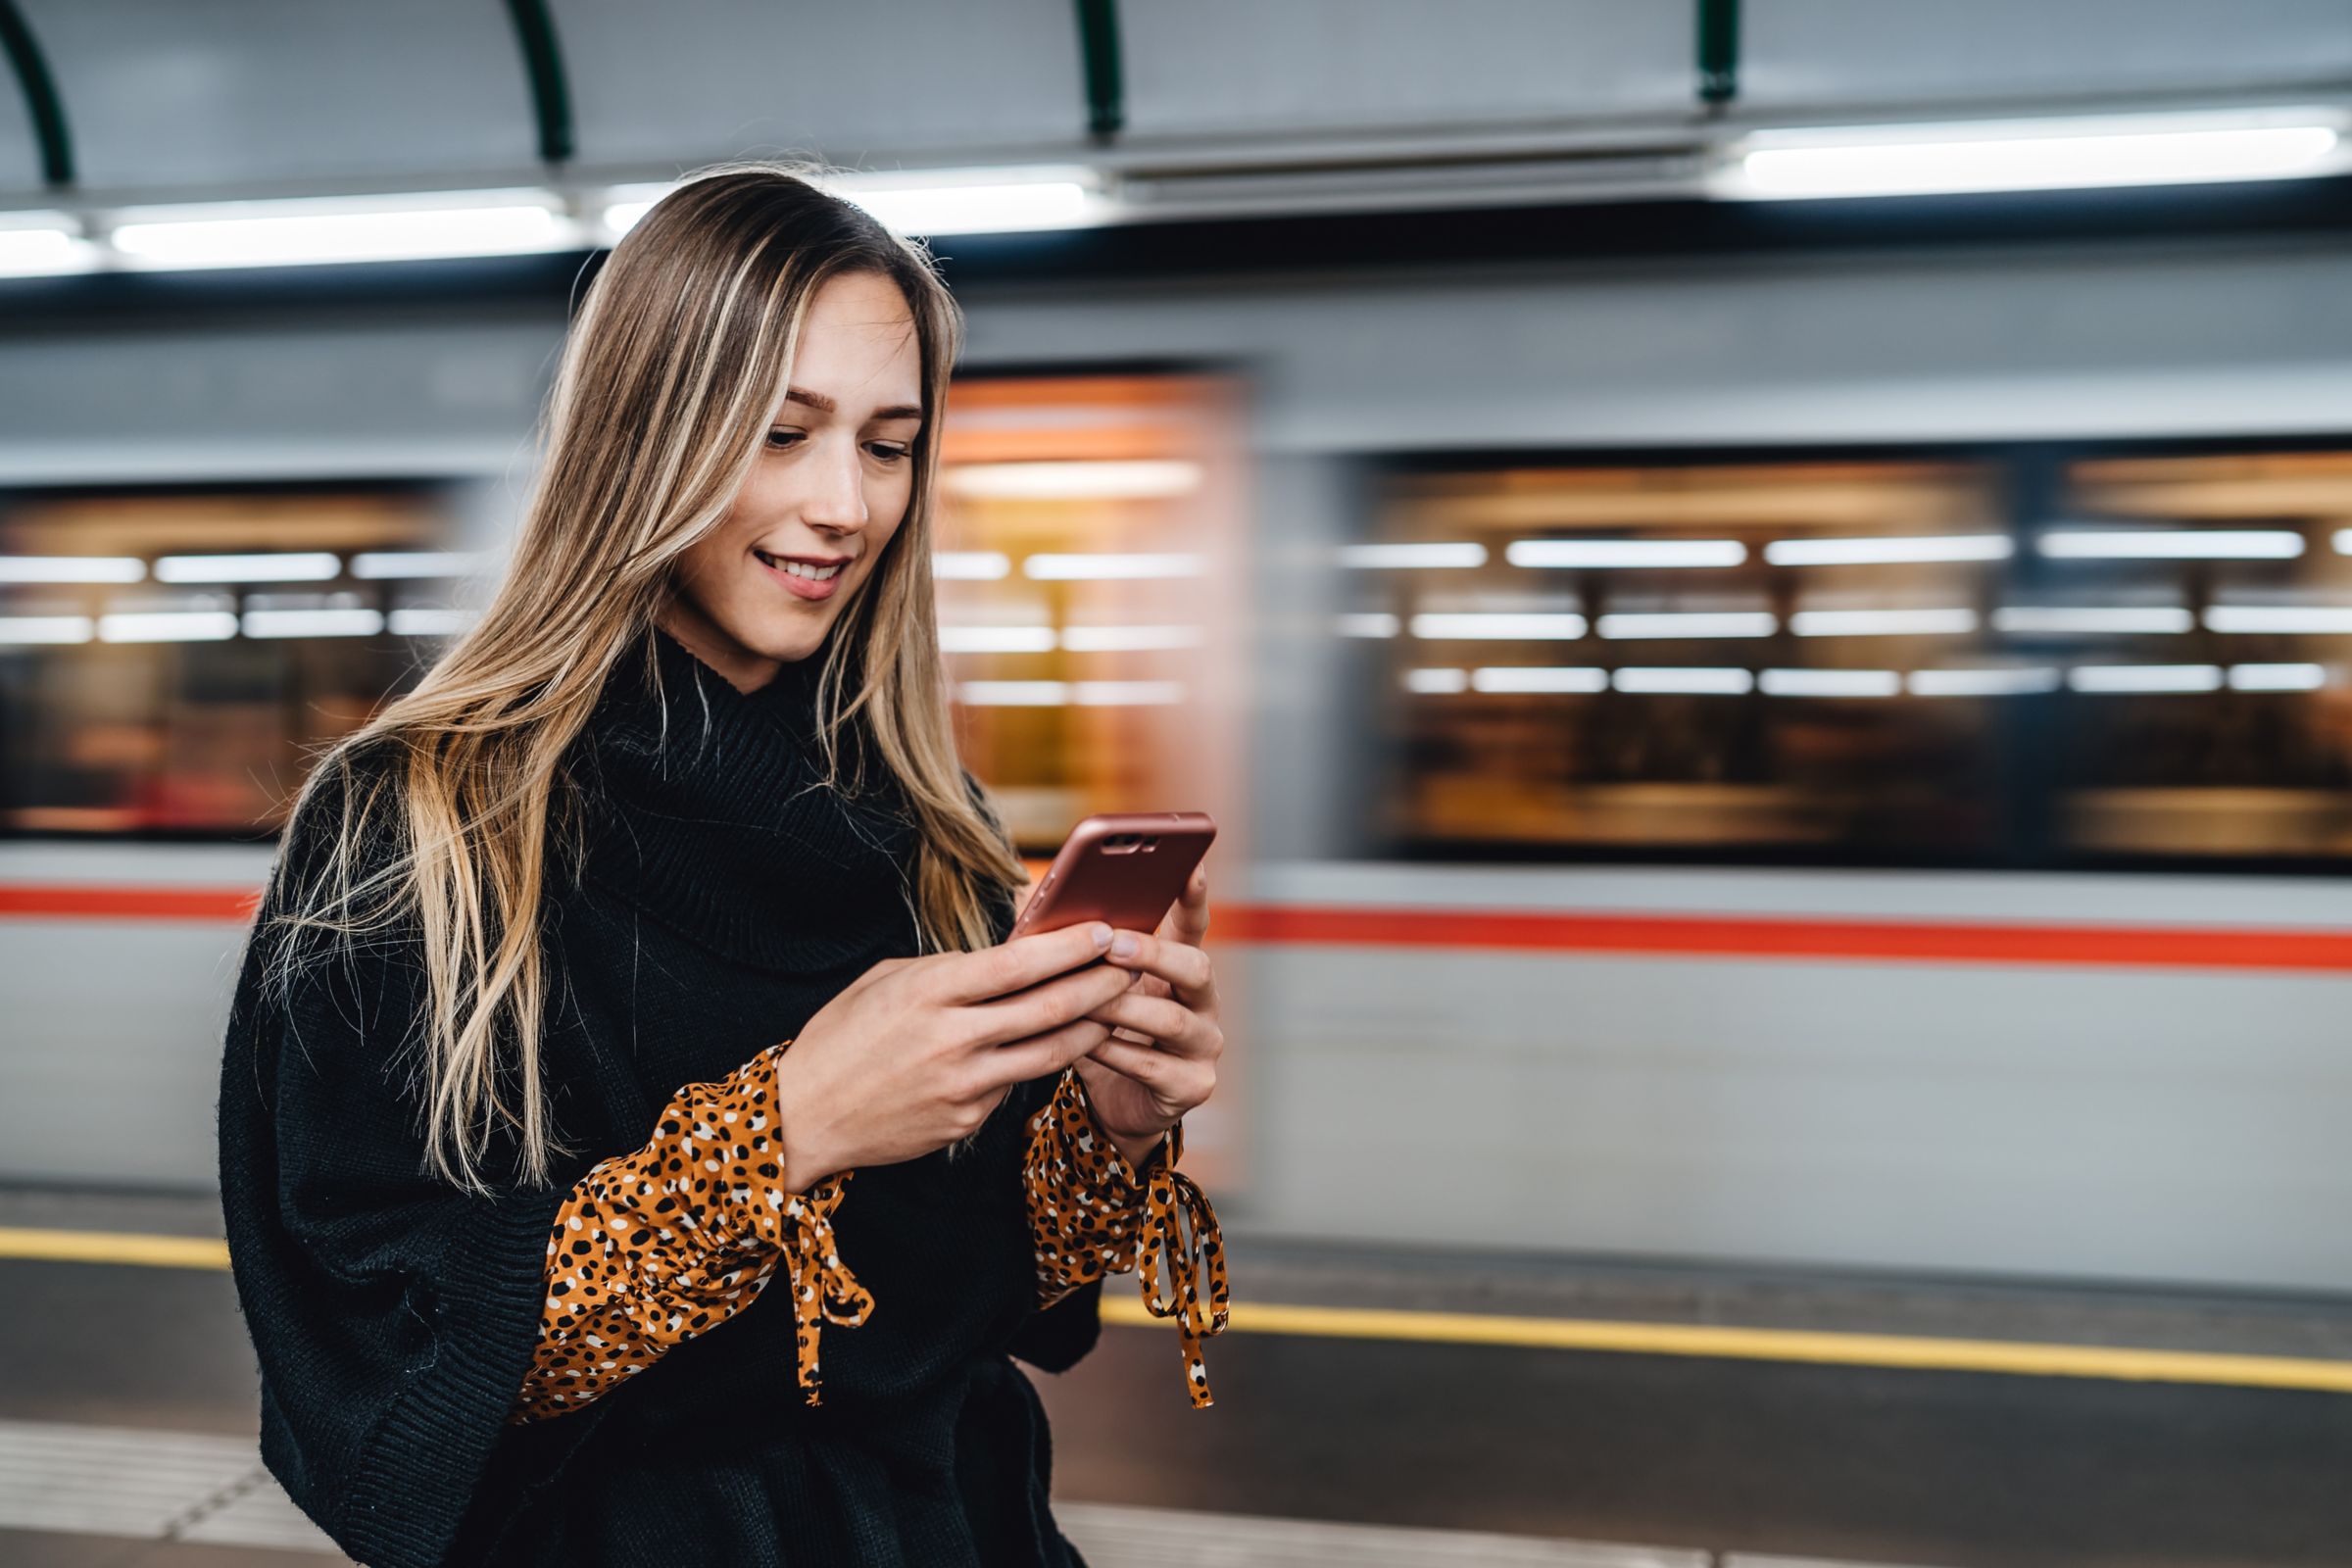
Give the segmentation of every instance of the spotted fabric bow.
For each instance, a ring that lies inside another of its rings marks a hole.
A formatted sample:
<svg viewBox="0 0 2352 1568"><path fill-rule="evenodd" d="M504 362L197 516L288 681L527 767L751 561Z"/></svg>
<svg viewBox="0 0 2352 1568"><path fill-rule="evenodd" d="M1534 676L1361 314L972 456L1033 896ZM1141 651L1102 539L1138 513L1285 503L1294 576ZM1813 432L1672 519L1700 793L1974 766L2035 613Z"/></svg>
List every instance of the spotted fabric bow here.
<svg viewBox="0 0 2352 1568"><path fill-rule="evenodd" d="M1162 1158L1149 1174L1144 1217L1139 1228L1137 1267L1145 1308L1155 1318L1174 1318L1185 1362L1187 1391L1196 1409L1213 1404L1200 1343L1224 1331L1229 1315L1227 1269L1219 1225L1205 1194L1189 1176L1174 1168L1182 1150L1182 1124L1170 1130ZM1161 1265L1164 1258L1174 1290L1166 1298L1161 1296ZM1205 1299L1201 1289L1203 1269L1207 1275Z"/></svg>
<svg viewBox="0 0 2352 1568"><path fill-rule="evenodd" d="M792 1297L796 1319L797 1380L809 1406L821 1404L821 1374L817 1348L823 1322L852 1328L866 1323L875 1301L840 1258L831 1217L844 1196L852 1170L812 1185L807 1193L787 1197L779 1212L784 1234L783 1255L790 1265Z"/></svg>

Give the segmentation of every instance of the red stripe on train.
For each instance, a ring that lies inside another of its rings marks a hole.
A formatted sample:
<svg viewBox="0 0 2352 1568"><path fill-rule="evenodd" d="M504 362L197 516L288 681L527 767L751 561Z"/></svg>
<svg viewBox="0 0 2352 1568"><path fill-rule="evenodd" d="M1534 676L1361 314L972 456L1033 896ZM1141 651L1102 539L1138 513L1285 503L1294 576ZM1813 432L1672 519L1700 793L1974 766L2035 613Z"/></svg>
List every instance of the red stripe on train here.
<svg viewBox="0 0 2352 1568"><path fill-rule="evenodd" d="M1919 921L1607 914L1284 906L1257 906L1212 911L1214 935L1251 943L1863 960L2331 971L2352 970L2352 930L2195 929L2085 924L1931 923Z"/></svg>
<svg viewBox="0 0 2352 1568"><path fill-rule="evenodd" d="M241 923L251 920L262 896L260 888L186 887L171 888L74 884L63 885L0 884L0 916L147 921L221 921Z"/></svg>
<svg viewBox="0 0 2352 1568"><path fill-rule="evenodd" d="M1384 907L1222 905L1212 910L1216 939L1260 944L1741 957L2260 970L2352 971L2352 931L1982 923L1659 914L1606 914ZM259 903L259 889L0 884L0 917L246 922Z"/></svg>

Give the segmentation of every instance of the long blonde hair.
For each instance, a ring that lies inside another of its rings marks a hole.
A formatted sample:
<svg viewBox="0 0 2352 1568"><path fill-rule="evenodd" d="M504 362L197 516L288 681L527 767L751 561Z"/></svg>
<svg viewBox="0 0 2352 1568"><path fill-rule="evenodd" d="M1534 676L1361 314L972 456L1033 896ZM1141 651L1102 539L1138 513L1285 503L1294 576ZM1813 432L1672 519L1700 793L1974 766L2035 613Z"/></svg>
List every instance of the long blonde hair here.
<svg viewBox="0 0 2352 1568"><path fill-rule="evenodd" d="M274 888L269 926L340 945L400 928L420 944L426 986L418 1091L428 1167L457 1186L485 1193L484 1153L501 1124L514 1135L517 1172L532 1186L547 1184L558 1143L543 1093L542 1015L551 980L539 938L553 853L577 839L563 760L623 657L639 649L658 683L650 626L670 593L678 558L724 518L780 410L808 300L831 277L872 272L898 283L916 321L924 391L912 501L868 581L840 616L818 683L819 733L828 781L839 781L839 736L853 722L900 784L919 829L912 894L926 950L972 950L992 942L991 906L1024 879L1010 843L967 791L952 733L938 641L931 564L941 417L962 319L925 252L786 168L755 164L709 172L666 194L618 244L593 282L567 340L545 418L543 463L511 564L479 620L406 693L318 758L296 800L286 841L318 816L331 845L300 887ZM268 970L283 986L316 956L318 941L278 943ZM363 750L392 766L355 766Z"/></svg>

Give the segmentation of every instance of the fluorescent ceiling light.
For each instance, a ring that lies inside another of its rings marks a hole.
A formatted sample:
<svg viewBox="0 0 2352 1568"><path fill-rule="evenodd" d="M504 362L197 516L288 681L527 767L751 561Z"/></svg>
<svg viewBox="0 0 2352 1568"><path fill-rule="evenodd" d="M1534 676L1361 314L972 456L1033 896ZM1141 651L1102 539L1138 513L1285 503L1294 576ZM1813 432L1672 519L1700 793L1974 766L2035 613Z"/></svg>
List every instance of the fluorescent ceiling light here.
<svg viewBox="0 0 2352 1568"><path fill-rule="evenodd" d="M1867 536L1772 541L1763 548L1767 563L1778 565L1831 565L2002 561L2014 555L2014 543L2008 536L1980 534L1945 536Z"/></svg>
<svg viewBox="0 0 2352 1568"><path fill-rule="evenodd" d="M1610 569L1654 568L1681 569L1731 566L1746 562L1746 545L1731 540L1517 540L1506 547L1506 560L1512 564L1525 567Z"/></svg>
<svg viewBox="0 0 2352 1568"><path fill-rule="evenodd" d="M1202 629L1195 625L1158 625L1103 626L1070 625L1061 630L1061 646L1073 652L1094 653L1178 650L1200 646L1203 639Z"/></svg>
<svg viewBox="0 0 2352 1568"><path fill-rule="evenodd" d="M2082 665L2069 671L2068 684L2077 692L2104 694L2212 692L2222 687L2225 672L2216 665Z"/></svg>
<svg viewBox="0 0 2352 1568"><path fill-rule="evenodd" d="M93 622L87 615L0 615L0 645L60 644L87 643L93 635Z"/></svg>
<svg viewBox="0 0 2352 1568"><path fill-rule="evenodd" d="M448 636L463 632L475 618L468 612L459 609L436 607L411 607L392 610L388 618L388 631L397 636Z"/></svg>
<svg viewBox="0 0 2352 1568"><path fill-rule="evenodd" d="M1391 612L1345 612L1336 618L1336 628L1341 637L1382 639L1396 637L1400 628L1399 618Z"/></svg>
<svg viewBox="0 0 2352 1568"><path fill-rule="evenodd" d="M1719 194L1743 199L1813 199L2193 183L2314 176L2341 167L2341 115L2324 108L1847 126L1759 131L1742 140L1734 167L1716 181Z"/></svg>
<svg viewBox="0 0 2352 1568"><path fill-rule="evenodd" d="M0 583L132 583L144 580L147 570L144 562L133 557L0 556Z"/></svg>
<svg viewBox="0 0 2352 1568"><path fill-rule="evenodd" d="M341 573L340 559L331 553L288 553L164 557L154 564L157 581L174 583L246 583L330 580Z"/></svg>
<svg viewBox="0 0 2352 1568"><path fill-rule="evenodd" d="M1410 624L1414 637L1430 640L1576 640L1585 636L1588 625L1585 615L1569 612L1427 612L1413 615Z"/></svg>
<svg viewBox="0 0 2352 1568"><path fill-rule="evenodd" d="M1036 681L964 681L957 688L957 701L968 706L999 706L1053 707L1066 706L1069 700L1068 682L1040 680Z"/></svg>
<svg viewBox="0 0 2352 1568"><path fill-rule="evenodd" d="M1898 695L1902 685L1900 673L1890 670L1834 669L1770 669L1763 672L1759 684L1766 695L1784 697L1851 698L1886 698Z"/></svg>
<svg viewBox="0 0 2352 1568"><path fill-rule="evenodd" d="M24 212L0 216L0 276L61 275L88 270L97 264L99 251L80 235L78 223L67 214L49 212Z"/></svg>
<svg viewBox="0 0 2352 1568"><path fill-rule="evenodd" d="M1204 472L1200 463L1172 461L1037 462L957 465L947 469L942 480L949 492L971 499L1071 502L1172 498L1192 493L1200 486Z"/></svg>
<svg viewBox="0 0 2352 1568"><path fill-rule="evenodd" d="M1205 560L1198 554L1096 554L1070 553L1031 555L1023 563L1024 574L1034 580L1101 580L1187 577L1201 575Z"/></svg>
<svg viewBox="0 0 2352 1568"><path fill-rule="evenodd" d="M1468 689L1468 671L1457 667L1422 667L1405 670L1402 682L1408 691L1423 695L1446 695L1462 693Z"/></svg>
<svg viewBox="0 0 2352 1568"><path fill-rule="evenodd" d="M2184 608L2038 607L2021 606L1995 609L1992 619L1997 632L2034 635L2176 634L2192 631L2195 617Z"/></svg>
<svg viewBox="0 0 2352 1568"><path fill-rule="evenodd" d="M1081 680L1071 684L1076 703L1081 706L1165 706L1181 703L1186 695L1182 682L1165 680L1145 681Z"/></svg>
<svg viewBox="0 0 2352 1568"><path fill-rule="evenodd" d="M1668 667L1627 667L1616 670L1612 683L1618 692L1650 694L1743 695L1754 689L1754 678L1747 670L1732 668Z"/></svg>
<svg viewBox="0 0 2352 1568"><path fill-rule="evenodd" d="M1343 565L1352 568L1367 569L1411 568L1458 569L1483 566L1489 558L1485 546L1477 543L1427 543L1367 544L1343 547L1339 554Z"/></svg>
<svg viewBox="0 0 2352 1568"><path fill-rule="evenodd" d="M998 653L1030 654L1052 652L1055 646L1054 629L1049 626L1009 625L943 625L938 629L943 652L954 654L981 654Z"/></svg>
<svg viewBox="0 0 2352 1568"><path fill-rule="evenodd" d="M1909 675L1908 686L1913 695L1924 697L1980 697L2039 694L2056 691L2061 683L2060 671L2051 667L1918 670Z"/></svg>
<svg viewBox="0 0 2352 1568"><path fill-rule="evenodd" d="M1790 616L1790 628L1798 637L1854 637L1911 635L1966 635L1979 629L1979 617L1972 609L1948 609L1830 611L1797 612Z"/></svg>
<svg viewBox="0 0 2352 1568"><path fill-rule="evenodd" d="M1069 228L1097 223L1108 215L1107 203L1096 192L1097 175L1085 169L1036 167L839 175L823 182L828 190L861 207L893 228L914 236Z"/></svg>
<svg viewBox="0 0 2352 1568"><path fill-rule="evenodd" d="M2219 633L2311 635L2352 634L2352 607L2301 606L2238 606L2215 605L2205 612L2206 628Z"/></svg>
<svg viewBox="0 0 2352 1568"><path fill-rule="evenodd" d="M236 636L239 621L233 612L222 611L192 611L188 612L146 612L106 613L100 617L99 634L102 641L117 643L224 640Z"/></svg>
<svg viewBox="0 0 2352 1568"><path fill-rule="evenodd" d="M932 563L934 579L939 580L999 580L1008 575L1010 568L1009 557L1000 552L935 552Z"/></svg>
<svg viewBox="0 0 2352 1568"><path fill-rule="evenodd" d="M2228 683L2231 690L2261 692L2317 690L2328 684L2328 669L2317 663L2264 663L2234 665L2228 671Z"/></svg>
<svg viewBox="0 0 2352 1568"><path fill-rule="evenodd" d="M1768 612L1670 612L1613 613L1600 616L1597 629L1603 638L1620 640L1682 639L1725 639L1770 637L1778 628L1777 618Z"/></svg>
<svg viewBox="0 0 2352 1568"><path fill-rule="evenodd" d="M2035 546L2045 558L2079 560L2262 559L2296 559L2305 553L2305 539L2293 531L2237 529L2202 530L2068 529L2043 533Z"/></svg>
<svg viewBox="0 0 2352 1568"><path fill-rule="evenodd" d="M568 248L581 242L570 224L559 216L554 195L533 189L380 197L348 197L224 203L126 211L109 235L115 250L134 268L164 270L378 262L537 253Z"/></svg>
<svg viewBox="0 0 2352 1568"><path fill-rule="evenodd" d="M1470 683L1472 690L1484 693L1565 693L1587 694L1605 691L1609 683L1608 672L1603 668L1565 666L1490 666L1472 669Z"/></svg>
<svg viewBox="0 0 2352 1568"><path fill-rule="evenodd" d="M471 573L483 564L483 557L475 553L448 552L371 552L355 555L351 562L351 573L359 579L375 580L461 577Z"/></svg>
<svg viewBox="0 0 2352 1568"><path fill-rule="evenodd" d="M287 609L246 611L241 627L246 636L257 638L373 636L384 630L384 616L375 609Z"/></svg>

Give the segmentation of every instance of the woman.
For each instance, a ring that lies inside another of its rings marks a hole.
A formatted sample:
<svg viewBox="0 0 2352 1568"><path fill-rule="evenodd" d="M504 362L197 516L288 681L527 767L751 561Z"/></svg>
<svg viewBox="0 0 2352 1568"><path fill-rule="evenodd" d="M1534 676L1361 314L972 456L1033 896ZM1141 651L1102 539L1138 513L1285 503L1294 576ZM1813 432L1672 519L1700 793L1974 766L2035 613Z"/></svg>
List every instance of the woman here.
<svg viewBox="0 0 2352 1568"><path fill-rule="evenodd" d="M943 691L930 568L938 427L960 322L925 257L858 210L776 169L735 169L681 185L620 242L587 295L554 388L544 467L510 568L483 617L416 687L323 758L303 788L246 954L227 1032L220 1107L222 1198L236 1282L261 1364L264 1458L297 1502L362 1563L1074 1564L1049 1513L1050 1450L1042 1407L1008 1353L1058 1371L1092 1346L1100 1276L1136 1265L1152 1310L1176 1317L1193 1402L1208 1401L1197 1342L1224 1321L1215 1217L1175 1166L1182 1115L1210 1093L1221 1044L1200 877L1156 934L1080 927L1004 942L1026 878L975 781L956 762Z"/></svg>

